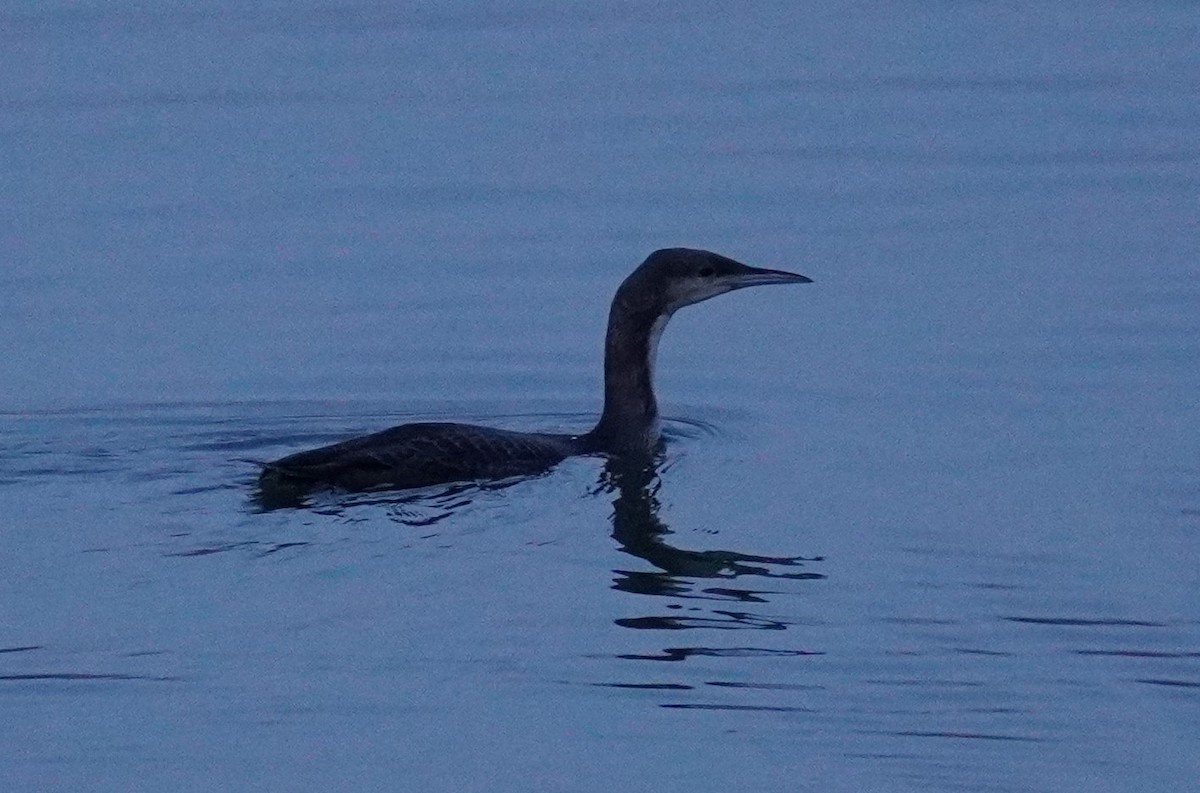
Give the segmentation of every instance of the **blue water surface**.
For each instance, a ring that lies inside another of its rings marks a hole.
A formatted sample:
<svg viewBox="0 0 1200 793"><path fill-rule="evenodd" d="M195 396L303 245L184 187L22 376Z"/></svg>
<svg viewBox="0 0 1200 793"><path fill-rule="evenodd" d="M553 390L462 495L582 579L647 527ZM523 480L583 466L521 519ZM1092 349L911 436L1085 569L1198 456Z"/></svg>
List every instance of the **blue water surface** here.
<svg viewBox="0 0 1200 793"><path fill-rule="evenodd" d="M1200 767L1200 17L1187 2L886 4L539 2L497 3L11 3L0 11L0 771L4 790L1106 791L1195 789ZM656 471L637 473L599 458L573 458L540 478L403 493L319 494L305 508L262 511L252 496L257 461L412 420L464 420L522 429L587 430L600 409L601 341L612 290L653 248L707 247L755 265L801 271L814 285L741 291L680 312L664 335L657 375L668 445Z"/></svg>

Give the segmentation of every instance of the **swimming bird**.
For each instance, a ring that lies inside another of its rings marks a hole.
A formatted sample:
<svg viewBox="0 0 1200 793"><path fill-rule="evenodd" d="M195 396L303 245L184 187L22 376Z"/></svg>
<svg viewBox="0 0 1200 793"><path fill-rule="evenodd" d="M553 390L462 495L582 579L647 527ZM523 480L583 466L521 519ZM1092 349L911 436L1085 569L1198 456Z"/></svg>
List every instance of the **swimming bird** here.
<svg viewBox="0 0 1200 793"><path fill-rule="evenodd" d="M396 489L537 474L574 455L600 454L615 455L652 453L660 441L659 413L653 386L653 372L658 342L667 323L677 309L738 289L753 286L812 282L808 277L790 272L750 267L714 252L674 247L655 251L621 283L611 304L605 343L603 412L594 429L579 435L521 432L460 423L412 423L316 449L296 453L265 464L258 483L264 494L273 491L306 492L326 486L349 490Z"/></svg>

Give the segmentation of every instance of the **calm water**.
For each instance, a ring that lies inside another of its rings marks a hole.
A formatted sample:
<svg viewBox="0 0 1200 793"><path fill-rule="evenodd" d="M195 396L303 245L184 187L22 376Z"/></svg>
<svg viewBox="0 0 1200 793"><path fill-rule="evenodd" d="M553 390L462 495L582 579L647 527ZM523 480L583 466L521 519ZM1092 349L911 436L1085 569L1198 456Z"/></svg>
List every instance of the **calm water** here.
<svg viewBox="0 0 1200 793"><path fill-rule="evenodd" d="M1194 790L1200 767L1200 16L1189 3L837 5L520 2L434 5L8 4L0 21L0 681L0 774L6 790L793 790L1048 791ZM600 338L612 289L652 248L683 243L811 275L813 286L749 290L682 311L665 335L658 374L670 443L654 476L580 458L530 481L402 494L318 497L309 509L259 512L250 498L251 462L412 419L455 418L520 428L587 429L599 409Z"/></svg>

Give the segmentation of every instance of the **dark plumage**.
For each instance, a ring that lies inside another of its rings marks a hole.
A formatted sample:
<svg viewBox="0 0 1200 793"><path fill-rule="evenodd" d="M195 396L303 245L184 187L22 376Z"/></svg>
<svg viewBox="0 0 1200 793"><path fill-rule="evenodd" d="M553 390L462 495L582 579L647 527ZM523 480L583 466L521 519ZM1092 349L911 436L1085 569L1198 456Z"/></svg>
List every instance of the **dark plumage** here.
<svg viewBox="0 0 1200 793"><path fill-rule="evenodd" d="M585 452L579 438L563 435L524 433L458 423L411 423L317 449L297 453L267 464L260 478L262 487L277 486L294 487L328 485L351 490L365 490L383 487L412 488L450 482L501 478L543 471L567 457Z"/></svg>
<svg viewBox="0 0 1200 793"><path fill-rule="evenodd" d="M605 345L605 407L596 428L583 435L525 433L457 423L412 423L316 449L293 454L265 465L259 481L262 493L302 493L325 485L352 490L419 487L454 482L501 478L541 473L567 457L577 454L647 452L655 447L659 440L658 414L652 379L657 342L666 323L677 309L735 289L757 285L810 282L808 278L793 273L749 267L715 253L689 249L665 249L654 252L619 286L611 307Z"/></svg>

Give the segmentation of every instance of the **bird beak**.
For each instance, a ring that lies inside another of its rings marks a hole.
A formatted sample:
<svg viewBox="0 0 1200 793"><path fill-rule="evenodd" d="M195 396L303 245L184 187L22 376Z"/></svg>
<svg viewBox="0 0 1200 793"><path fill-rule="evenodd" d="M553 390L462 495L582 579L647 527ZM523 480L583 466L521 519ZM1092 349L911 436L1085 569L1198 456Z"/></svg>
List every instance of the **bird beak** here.
<svg viewBox="0 0 1200 793"><path fill-rule="evenodd" d="M751 267L747 267L746 272L737 275L733 288L739 288L762 285L812 283L812 279L802 275L785 271Z"/></svg>

